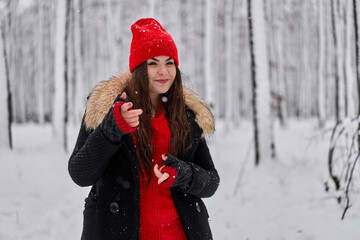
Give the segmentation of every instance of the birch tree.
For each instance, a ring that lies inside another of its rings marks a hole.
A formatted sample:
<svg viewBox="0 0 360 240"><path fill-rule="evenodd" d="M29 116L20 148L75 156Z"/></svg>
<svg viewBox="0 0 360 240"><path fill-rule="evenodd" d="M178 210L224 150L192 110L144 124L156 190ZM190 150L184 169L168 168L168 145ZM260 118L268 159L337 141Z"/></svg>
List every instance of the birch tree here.
<svg viewBox="0 0 360 240"><path fill-rule="evenodd" d="M12 121L12 104L11 100L12 94L11 92L8 59L7 43L6 32L10 30L11 24L11 17L12 7L17 6L17 1L11 3L15 4L12 6L10 1L7 1L4 9L0 9L0 13L2 13L0 19L0 76L0 139L0 147L8 147L11 149L13 148L12 137L12 127L11 129Z"/></svg>
<svg viewBox="0 0 360 240"><path fill-rule="evenodd" d="M286 115L287 117L286 108L286 102L284 97L285 89L284 77L283 48L284 48L283 43L283 29L284 22L283 11L283 4L278 5L278 2L269 1L265 1L267 7L266 8L267 18L266 16L267 23L266 27L267 33L267 48L269 55L269 74L271 86L271 97L273 113L275 115L278 117L282 126L286 126Z"/></svg>
<svg viewBox="0 0 360 240"><path fill-rule="evenodd" d="M69 11L70 4L70 0L58 0L57 4L57 13L56 20L57 18L56 33L56 48L55 71L55 94L54 109L53 128L55 136L59 139L61 139L64 148L67 152L67 134L68 112L68 83L67 68L68 58L67 54L68 42Z"/></svg>
<svg viewBox="0 0 360 240"><path fill-rule="evenodd" d="M319 0L318 3L317 9L318 15L318 34L319 38L318 43L318 52L317 57L318 55L317 78L317 83L318 81L317 88L317 106L318 112L317 110L318 125L321 129L324 126L325 122L325 108L324 81L324 50L325 52L324 30L323 15L324 17L323 11L324 13L323 7L324 3L323 0Z"/></svg>
<svg viewBox="0 0 360 240"><path fill-rule="evenodd" d="M335 91L335 110L336 122L340 122L343 117L343 82L340 80L342 79L340 75L341 73L341 64L342 60L340 52L340 46L341 42L339 42L338 25L337 9L336 7L337 5L334 0L331 0L331 14L332 32L334 48L334 55L333 53L334 61L334 69Z"/></svg>
<svg viewBox="0 0 360 240"><path fill-rule="evenodd" d="M8 102L9 90L7 77L6 70L6 53L5 49L6 49L4 38L4 28L5 27L1 26L0 49L0 80L1 78L0 85L0 122L0 147L12 148L11 137L11 127L9 119L10 115L8 107Z"/></svg>
<svg viewBox="0 0 360 240"><path fill-rule="evenodd" d="M353 14L354 22L355 42L355 58L356 78L357 88L358 112L357 110L358 123L357 134L358 134L357 138L358 142L357 141L358 147L358 151L360 154L360 118L359 120L360 114L360 30L359 19L360 14L358 14L360 8L357 2L356 1L358 0L353 0Z"/></svg>
<svg viewBox="0 0 360 240"><path fill-rule="evenodd" d="M213 45L213 28L214 24L213 19L213 11L214 13L213 5L213 1L206 1L205 4L206 4L205 33L205 42L204 46L205 50L204 52L205 56L204 66L203 67L205 71L205 85L206 89L205 94L205 100L208 104L214 113L215 116L217 116L216 109L217 109L215 105L216 104L215 97L216 93L215 92L215 84L213 76L212 68L211 67L210 68L213 57L212 53L214 52L212 51Z"/></svg>
<svg viewBox="0 0 360 240"><path fill-rule="evenodd" d="M270 91L269 80L268 61L266 47L266 38L264 26L264 9L262 0L253 0L255 1L247 0L248 8L248 15L249 23L251 66L252 72L251 76L253 89L253 118L254 130L255 152L255 164L258 165L261 159L269 158L275 154L272 151L274 144L272 140L273 133L270 109Z"/></svg>
<svg viewBox="0 0 360 240"><path fill-rule="evenodd" d="M232 40L233 36L232 31L232 22L233 0L227 0L225 10L225 20L226 32L225 30L226 36L225 35L226 43L226 65L225 72L226 80L225 78L226 84L226 88L225 119L227 128L229 131L232 127L232 124L235 116L234 111L233 105L234 100L233 96L234 92L233 83L232 69L234 66L232 65L233 61L233 55Z"/></svg>
<svg viewBox="0 0 360 240"><path fill-rule="evenodd" d="M77 116L75 116L74 121L78 122L81 121L81 117L83 114L83 104L85 100L84 85L85 87L84 81L85 83L84 76L84 50L83 27L83 0L74 1L76 5L75 9L77 9L75 16L74 31L75 44L74 48L75 52L75 60L77 64L77 68L76 73L77 73L76 80L75 91L76 93L74 101L75 105L75 109L74 111Z"/></svg>
<svg viewBox="0 0 360 240"><path fill-rule="evenodd" d="M355 72L353 68L352 69L354 52L352 46L354 41L353 36L355 35L353 29L354 24L352 24L353 19L352 16L352 4L351 0L346 0L345 6L346 12L344 19L345 25L344 29L345 33L344 32L345 37L344 44L344 59L343 64L346 82L347 82L345 91L346 111L346 116L351 118L357 114L355 100L357 96L354 86L356 86L355 77Z"/></svg>
<svg viewBox="0 0 360 240"><path fill-rule="evenodd" d="M37 38L38 36L37 57L38 62L37 67L37 71L38 75L37 82L37 88L39 93L37 95L38 100L37 98L38 105L37 103L38 111L38 120L41 125L45 122L45 105L44 101L45 101L44 97L45 87L45 82L44 80L46 79L44 69L44 53L43 49L44 43L44 10L45 2L39 0L35 3L37 4L39 13L38 14L38 33Z"/></svg>

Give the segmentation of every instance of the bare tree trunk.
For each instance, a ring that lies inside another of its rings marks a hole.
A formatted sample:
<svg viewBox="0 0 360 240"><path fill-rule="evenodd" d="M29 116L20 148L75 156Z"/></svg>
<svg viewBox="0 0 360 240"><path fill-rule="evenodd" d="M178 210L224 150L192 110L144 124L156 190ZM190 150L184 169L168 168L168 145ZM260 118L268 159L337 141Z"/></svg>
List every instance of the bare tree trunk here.
<svg viewBox="0 0 360 240"><path fill-rule="evenodd" d="M0 113L0 147L6 146L12 149L12 145L11 122L12 124L11 117L11 95L10 88L9 73L7 61L6 43L4 26L1 26L0 49L0 76L1 82L0 80L1 97L0 104L1 102Z"/></svg>
<svg viewBox="0 0 360 240"><path fill-rule="evenodd" d="M275 156L275 146L273 139L270 106L270 92L269 79L268 62L266 46L266 36L264 26L264 9L262 0L256 0L254 1L248 0L249 35L250 45L251 65L253 93L253 119L254 129L255 151L255 165L259 164L261 158L264 159Z"/></svg>
<svg viewBox="0 0 360 240"><path fill-rule="evenodd" d="M194 15L196 14L191 14L195 11L192 5L193 1L188 0L182 2L186 2L185 10L187 15L187 20L188 24L187 25L185 37L187 38L187 48L189 49L187 59L187 63L188 63L187 67L190 78L191 79L196 79L195 68L196 61L195 60L196 55L195 54L195 47L196 49L195 42L195 25L193 21ZM193 86L197 92L198 92L202 91L198 88L198 86L195 81Z"/></svg>
<svg viewBox="0 0 360 240"><path fill-rule="evenodd" d="M63 132L64 138L63 136L64 142L64 147L65 151L68 151L68 136L67 129L68 131L69 113L69 82L68 75L69 64L68 66L69 58L68 50L69 46L69 34L70 16L71 0L66 0L66 7L65 28L65 38L64 42L65 42L64 50L65 54L64 59L64 74L65 90L65 94L64 125Z"/></svg>
<svg viewBox="0 0 360 240"><path fill-rule="evenodd" d="M324 126L325 122L325 101L324 90L325 92L324 85L324 46L325 48L324 30L323 15L324 17L323 8L324 3L323 0L319 0L318 3L318 11L319 15L318 17L319 21L318 30L319 45L318 50L318 65L317 72L318 70L317 78L318 82L317 91L317 96L318 98L317 103L318 109L317 113L318 117L318 124L321 129Z"/></svg>
<svg viewBox="0 0 360 240"><path fill-rule="evenodd" d="M187 6L188 2L187 0L184 0L180 6L179 15L179 20L180 18L182 23L180 26L180 45L182 46L186 46L186 47L182 49L182 62L184 63L181 63L183 67L182 66L183 72L186 68L188 73L190 72L188 67L189 65L188 59L190 58L191 51L189 47L188 42L189 42L187 34L189 30L189 26Z"/></svg>
<svg viewBox="0 0 360 240"><path fill-rule="evenodd" d="M205 89L206 87L205 96L205 100L212 110L214 113L216 117L218 113L214 112L218 108L214 105L216 104L215 97L215 84L213 76L213 70L210 66L213 58L213 27L214 23L213 18L213 10L214 12L213 5L213 1L206 1L206 14L205 23L206 27L205 32L205 42L204 46L205 50L204 52L205 56L204 66L205 74Z"/></svg>
<svg viewBox="0 0 360 240"><path fill-rule="evenodd" d="M335 8L335 4L334 0L331 0L331 16L332 28L332 32L334 47L334 64L335 84L335 109L336 123L340 122L341 118L340 107L340 87L339 70L338 65L339 67L339 61L338 50L339 46L338 45L337 32L336 15Z"/></svg>
<svg viewBox="0 0 360 240"><path fill-rule="evenodd" d="M76 89L78 78L78 74L77 70L78 68L78 64L76 56L76 50L75 29L76 24L75 21L75 13L76 5L75 0L72 0L71 3L69 21L69 34L68 32L69 37L68 58L68 87L69 97L68 102L69 100L68 108L69 122L78 123L79 120L75 111L77 107L75 106L81 103L80 102L76 102L77 98L76 99L77 93L77 87Z"/></svg>
<svg viewBox="0 0 360 240"><path fill-rule="evenodd" d="M9 64L6 37L6 30L8 33L11 27L11 21L12 7L17 4L17 0L14 5L11 5L11 1L7 1L7 5L5 9L6 13L4 14L5 18L0 18L0 29L1 33L0 40L0 79L4 79L7 81L0 80L1 82L0 88L2 89L1 100L0 120L1 124L0 129L1 134L0 141L0 146L4 146L8 145L9 149L13 149L12 132L12 96L10 84L11 84L10 79Z"/></svg>
<svg viewBox="0 0 360 240"><path fill-rule="evenodd" d="M299 81L300 85L299 93L300 105L300 111L299 116L303 116L308 117L308 113L307 94L308 85L310 80L309 75L309 69L308 62L309 58L308 55L309 47L307 39L307 35L309 34L309 30L306 24L309 17L307 6L310 1L300 1L300 7L302 14L300 15L299 34L300 39L299 50L301 57L299 63L300 71L298 71L298 78L302 80Z"/></svg>
<svg viewBox="0 0 360 240"><path fill-rule="evenodd" d="M77 0L75 9L78 9L78 14L75 14L74 28L75 48L75 60L77 65L75 85L75 91L76 93L74 103L75 101L75 106L74 113L75 113L74 120L79 123L83 114L83 105L85 98L84 90L85 86L84 81L84 54L83 33L82 35L83 27L83 0Z"/></svg>
<svg viewBox="0 0 360 240"><path fill-rule="evenodd" d="M281 126L286 126L286 108L287 108L285 99L284 98L285 91L284 74L284 63L283 59L284 55L283 48L284 48L283 33L283 10L283 4L279 4L275 2L270 1L266 3L269 5L268 10L269 14L268 18L269 24L267 25L269 38L268 41L269 56L271 56L270 61L271 61L269 65L270 69L269 74L270 72L271 85L272 99L274 111L273 115L277 116L280 122Z"/></svg>
<svg viewBox="0 0 360 240"><path fill-rule="evenodd" d="M62 1L64 0L58 0L57 12L56 43L56 49L55 84L55 92L54 115L54 120L53 118L55 136L59 137L62 141L65 152L68 149L67 142L68 109L68 43L69 22L70 6L70 0ZM60 137L59 132L62 132L62 137Z"/></svg>
<svg viewBox="0 0 360 240"><path fill-rule="evenodd" d="M346 29L345 34L346 38L345 39L346 44L344 52L345 54L344 69L346 76L347 81L347 85L345 90L345 94L347 109L347 113L350 118L351 118L357 114L355 108L354 96L356 92L354 90L354 86L356 86L354 73L354 69L352 68L353 62L352 64L353 53L352 42L353 38L352 9L352 4L351 0L347 0L346 3L346 22L344 30L345 29Z"/></svg>
<svg viewBox="0 0 360 240"><path fill-rule="evenodd" d="M193 65L193 70L192 79L198 94L202 97L205 96L204 75L203 62L205 62L204 53L204 48L200 47L204 45L204 41L203 37L205 33L204 27L205 29L205 18L204 14L195 14L198 12L205 12L205 4L203 4L203 0L198 1L194 1L191 5L192 10L190 16L191 16L191 20L193 27L193 34L189 34L194 37L192 41L193 49L192 53L193 55L192 59L194 59ZM197 62L195 59L198 59Z"/></svg>
<svg viewBox="0 0 360 240"><path fill-rule="evenodd" d="M347 14L348 16L347 7L348 3L347 5L348 0L344 2L342 2L340 7L342 11L342 15L340 16L342 25L342 31L340 31L340 36L342 36L342 51L340 51L342 56L342 60L341 64L343 80L344 85L343 88L343 92L342 97L343 95L344 113L344 118L345 118L349 117L349 113L348 90L349 82L350 84L348 73L346 68L346 64L348 64L351 62L347 62L347 51L348 47L347 45L348 41L347 40L348 36L347 31L347 25L349 25L347 22Z"/></svg>
<svg viewBox="0 0 360 240"><path fill-rule="evenodd" d="M358 113L357 115L359 118L360 114L360 67L360 41L359 30L358 13L357 15L359 6L357 4L357 0L353 0L353 14L354 20L355 40L355 47L356 65L355 63L356 69L357 88L358 92ZM360 134L358 134L358 148L358 152L360 152ZM358 133L360 132L360 121L358 118Z"/></svg>
<svg viewBox="0 0 360 240"><path fill-rule="evenodd" d="M36 80L37 84L38 93L37 96L37 102L38 120L41 125L45 122L45 114L44 91L45 93L44 86L45 75L44 72L44 51L43 47L44 43L44 28L43 24L44 18L44 1L37 0L38 9L39 13L38 14L38 30L39 28L38 37L37 58L38 62L37 66L38 66L37 72L38 76Z"/></svg>
<svg viewBox="0 0 360 240"><path fill-rule="evenodd" d="M233 77L231 74L233 60L232 37L232 19L233 1L231 0L227 0L226 2L225 13L226 11L225 18L225 28L226 50L225 55L226 53L226 70L225 68L226 74L226 80L225 78L226 84L226 94L225 115L226 127L229 131L232 127L232 123L234 119L234 113L233 104L234 100L233 95L234 90L233 87Z"/></svg>
<svg viewBox="0 0 360 240"><path fill-rule="evenodd" d="M253 117L254 132L255 154L255 165L258 165L260 161L260 154L258 126L257 111L258 113L257 107L257 103L256 105L257 98L256 94L257 94L256 88L257 88L256 76L255 61L254 49L253 28L252 15L251 4L251 0L247 0L248 6L248 11L249 33L250 48L251 64L251 71L252 87L253 99L252 97Z"/></svg>

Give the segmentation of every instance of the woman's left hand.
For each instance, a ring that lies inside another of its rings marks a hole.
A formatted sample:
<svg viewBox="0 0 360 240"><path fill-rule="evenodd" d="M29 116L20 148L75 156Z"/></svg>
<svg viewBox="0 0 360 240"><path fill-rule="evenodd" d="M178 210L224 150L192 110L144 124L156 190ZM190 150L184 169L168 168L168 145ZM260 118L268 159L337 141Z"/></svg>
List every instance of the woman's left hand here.
<svg viewBox="0 0 360 240"><path fill-rule="evenodd" d="M154 172L156 176L158 179L158 184L160 184L169 178L170 175L167 173L166 172L164 173L161 172L162 168L166 166L165 165L163 166L159 169L158 165L156 163L154 167Z"/></svg>
<svg viewBox="0 0 360 240"><path fill-rule="evenodd" d="M187 187L191 179L192 175L192 170L189 164L169 154L162 154L162 158L165 165L159 169L157 164L155 165L154 170L155 175L158 177L158 184L160 184L165 187L177 187L175 186L183 187Z"/></svg>

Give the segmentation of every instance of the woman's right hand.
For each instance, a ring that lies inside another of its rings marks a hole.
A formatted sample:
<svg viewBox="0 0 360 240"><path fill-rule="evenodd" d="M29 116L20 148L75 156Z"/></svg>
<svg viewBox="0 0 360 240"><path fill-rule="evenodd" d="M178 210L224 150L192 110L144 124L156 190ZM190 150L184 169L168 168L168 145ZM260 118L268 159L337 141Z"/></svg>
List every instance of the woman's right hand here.
<svg viewBox="0 0 360 240"><path fill-rule="evenodd" d="M132 110L131 108L133 105L133 103L131 102L127 102L123 104L122 104L120 108L121 115L122 115L124 119L128 124L129 126L134 128L138 126L139 124L139 114L140 116L143 112L143 110L141 109L136 109ZM122 99L126 99L126 94L127 93L123 92L120 97Z"/></svg>

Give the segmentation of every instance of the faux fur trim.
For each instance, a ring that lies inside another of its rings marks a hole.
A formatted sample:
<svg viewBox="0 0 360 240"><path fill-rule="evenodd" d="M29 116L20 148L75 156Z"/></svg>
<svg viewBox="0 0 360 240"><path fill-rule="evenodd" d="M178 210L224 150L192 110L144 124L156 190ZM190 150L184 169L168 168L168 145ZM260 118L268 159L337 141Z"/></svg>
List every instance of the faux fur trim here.
<svg viewBox="0 0 360 240"><path fill-rule="evenodd" d="M97 85L91 92L88 99L86 107L85 116L84 122L87 130L93 130L100 124L112 105L116 96L124 90L131 78L131 73L128 71L121 73L117 76L110 79L111 80L104 81ZM209 135L213 133L215 129L214 117L207 105L192 91L190 89L184 88L185 103L196 115L195 120L202 129L203 130L202 137Z"/></svg>
<svg viewBox="0 0 360 240"><path fill-rule="evenodd" d="M202 137L204 137L207 135L212 135L215 130L215 126L214 117L210 110L204 101L190 89L184 87L184 91L185 103L191 110L195 112L196 115L195 120L200 127L203 131L202 133Z"/></svg>

